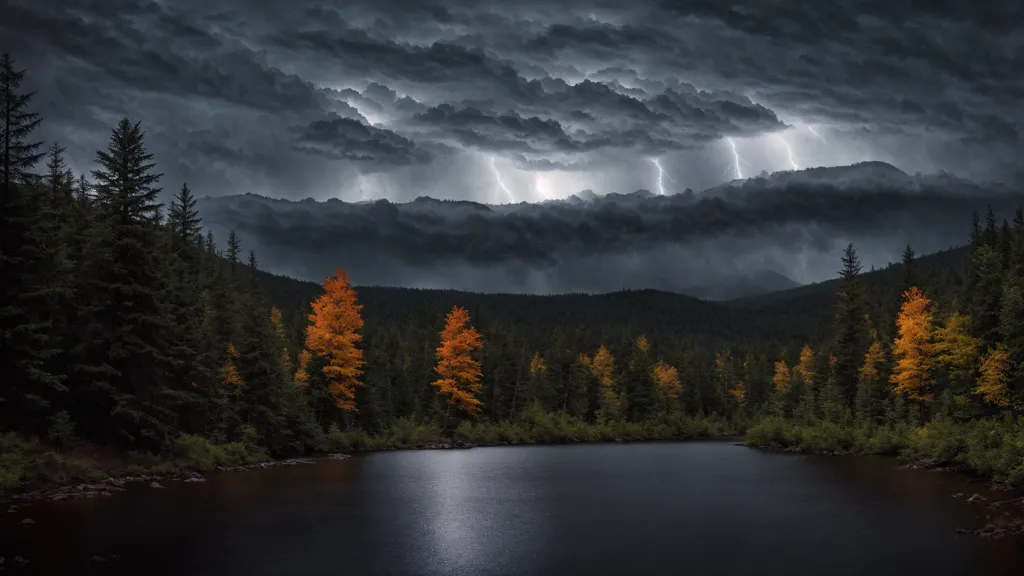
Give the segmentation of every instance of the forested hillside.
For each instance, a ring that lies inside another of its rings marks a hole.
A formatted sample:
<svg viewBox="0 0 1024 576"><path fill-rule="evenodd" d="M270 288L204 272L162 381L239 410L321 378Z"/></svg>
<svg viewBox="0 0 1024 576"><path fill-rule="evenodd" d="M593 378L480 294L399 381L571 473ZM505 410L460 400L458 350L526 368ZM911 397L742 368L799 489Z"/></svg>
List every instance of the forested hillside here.
<svg viewBox="0 0 1024 576"><path fill-rule="evenodd" d="M186 183L163 183L141 124L124 118L112 129L107 149L98 151L90 175L67 170L60 145L32 139L41 119L31 112L32 95L19 90L23 75L6 56L0 65L0 108L3 112L3 185L0 201L0 370L5 376L0 398L0 428L63 448L82 442L167 456L206 446L219 454L279 456L330 449L390 445L441 435L507 441L657 437L745 428L754 418L769 418L757 426L765 442L796 442L779 427L827 422L870 438L881 429L908 443L911 429L928 431L927 422L976 422L1005 413L1001 462L991 470L1009 474L1024 455L1017 412L1024 401L1024 223L1019 209L1013 224L963 215L970 248L918 260L909 246L901 266L863 275L853 245L837 258L840 280L759 298L719 304L657 291L555 296L491 295L393 288L352 287L344 269L318 286L260 272L256 253L245 254L245 238L205 235L193 194ZM173 186L175 198L165 207L159 201L162 184Z"/></svg>

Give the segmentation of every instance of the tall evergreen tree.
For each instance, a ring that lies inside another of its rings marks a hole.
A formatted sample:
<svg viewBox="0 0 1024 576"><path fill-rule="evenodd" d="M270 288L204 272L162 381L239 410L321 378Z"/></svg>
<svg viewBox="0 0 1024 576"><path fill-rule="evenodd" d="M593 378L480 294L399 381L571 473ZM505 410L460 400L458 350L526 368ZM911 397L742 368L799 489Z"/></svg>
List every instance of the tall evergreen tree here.
<svg viewBox="0 0 1024 576"><path fill-rule="evenodd" d="M916 253L909 243L905 249L902 255L903 274L901 294L906 292L910 288L916 285L917 280L916 275Z"/></svg>
<svg viewBox="0 0 1024 576"><path fill-rule="evenodd" d="M171 409L169 379L171 362L167 354L168 315L162 295L164 281L158 259L162 238L152 219L161 205L157 203L159 174L153 171L152 155L146 150L140 124L123 118L112 131L107 150L97 152L98 169L93 171L97 219L90 241L87 281L82 289L90 304L83 308L84 385L80 391L84 405L88 406L85 427L101 439L157 449L167 445L176 416Z"/></svg>
<svg viewBox="0 0 1024 576"><path fill-rule="evenodd" d="M6 383L0 390L0 419L28 430L37 429L41 415L49 404L49 398L63 391L62 379L50 371L49 362L56 353L50 334L50 324L45 313L50 296L45 283L53 262L50 241L43 226L44 205L38 186L40 180L32 171L43 156L42 142L34 140L33 134L41 122L39 115L28 109L34 94L20 90L26 72L16 70L9 54L4 54L0 60L0 188L0 321L0 370Z"/></svg>
<svg viewBox="0 0 1024 576"><path fill-rule="evenodd" d="M863 297L859 276L862 268L852 243L844 251L840 274L839 301L836 316L836 334L834 342L833 353L836 359L833 371L834 377L833 383L847 407L853 408L855 400L860 369L867 349L866 341L867 325L865 321L866 308Z"/></svg>

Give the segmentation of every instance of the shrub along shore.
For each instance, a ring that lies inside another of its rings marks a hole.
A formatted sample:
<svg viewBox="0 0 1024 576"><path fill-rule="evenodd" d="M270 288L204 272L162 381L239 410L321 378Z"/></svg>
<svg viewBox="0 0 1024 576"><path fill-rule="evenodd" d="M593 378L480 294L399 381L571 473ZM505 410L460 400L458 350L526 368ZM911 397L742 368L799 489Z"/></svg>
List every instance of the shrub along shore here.
<svg viewBox="0 0 1024 576"><path fill-rule="evenodd" d="M757 419L747 426L714 416L674 414L638 423L618 421L590 423L565 414L551 414L532 408L515 422L462 421L454 430L444 430L436 423L418 424L408 419L397 419L385 433L372 436L361 429L343 430L332 426L324 436L319 454L477 446L678 440L745 435L745 444L752 447L819 454L896 456L913 463L953 469L990 478L1003 487L1024 481L1024 428L1018 420L994 418L962 423L938 418L918 428L902 422L891 426L839 424L827 421L802 423L773 416ZM109 453L81 445L63 450L10 433L0 436L0 496L18 499L88 496L97 495L96 484L121 486L121 480L148 481L196 478L201 473L300 463L308 460L273 460L255 443L214 444L199 436L181 435L169 456L134 453ZM79 485L78 491L60 488Z"/></svg>
<svg viewBox="0 0 1024 576"><path fill-rule="evenodd" d="M419 424L409 419L397 419L385 433L371 435L359 428L344 431L333 425L324 436L315 454L437 448L456 445L463 446L550 444L594 442L677 440L742 435L742 428L719 417L673 413L644 422L602 421L592 423L564 414L550 414L537 409L529 409L515 422L462 421L455 429L445 431L436 423ZM198 473L264 466L269 462L295 463L302 460L271 460L266 451L254 443L243 441L217 445L200 436L182 435L176 440L173 450L166 456L132 452L107 453L82 444L61 450L35 440L27 440L13 433L0 435L0 496L32 493L44 498L52 496L57 487L78 484L91 484L124 478L151 481L162 478L189 478ZM83 489L83 496L96 491Z"/></svg>

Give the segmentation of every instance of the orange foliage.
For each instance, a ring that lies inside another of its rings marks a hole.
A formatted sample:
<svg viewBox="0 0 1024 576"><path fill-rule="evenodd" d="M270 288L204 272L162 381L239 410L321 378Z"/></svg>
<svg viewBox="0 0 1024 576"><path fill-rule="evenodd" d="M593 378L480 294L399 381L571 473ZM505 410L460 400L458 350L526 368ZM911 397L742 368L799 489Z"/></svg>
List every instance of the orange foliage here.
<svg viewBox="0 0 1024 576"><path fill-rule="evenodd" d="M745 407L746 405L745 382L738 382L735 387L728 391L731 398L736 406Z"/></svg>
<svg viewBox="0 0 1024 576"><path fill-rule="evenodd" d="M648 353L650 347L647 338L643 335L639 335L635 340L635 344L637 348L640 352L644 354Z"/></svg>
<svg viewBox="0 0 1024 576"><path fill-rule="evenodd" d="M679 378L678 371L675 367L659 360L654 366L652 375L654 384L656 388L665 400L667 405L670 409L674 407L678 398L682 392L682 386Z"/></svg>
<svg viewBox="0 0 1024 576"><path fill-rule="evenodd" d="M864 382L878 382L881 378L881 372L880 368L885 361L885 354L883 346L879 339L876 331L872 329L872 343L867 350L864 361L859 371L860 380Z"/></svg>
<svg viewBox="0 0 1024 576"><path fill-rule="evenodd" d="M889 381L894 385L893 391L911 400L922 402L930 402L935 398L930 389L934 383L932 372L932 348L933 322L930 308L931 300L916 287L912 287L903 294L905 299L897 319L899 335L893 345L893 355L898 360Z"/></svg>
<svg viewBox="0 0 1024 576"><path fill-rule="evenodd" d="M594 355L590 363L591 371L598 382L600 393L600 399L601 409L608 418L617 414L622 408L615 377L615 363L614 358L606 347L602 345Z"/></svg>
<svg viewBox="0 0 1024 576"><path fill-rule="evenodd" d="M293 378L294 385L303 388L307 388L309 384L309 380L310 376L308 370L309 365L312 359L312 353L308 350L304 349L299 353L298 360L298 366Z"/></svg>
<svg viewBox="0 0 1024 576"><path fill-rule="evenodd" d="M776 393L780 395L784 394L788 391L791 378L790 370L785 361L780 360L775 363L775 370L772 382Z"/></svg>
<svg viewBox="0 0 1024 576"><path fill-rule="evenodd" d="M1010 358L1006 349L1000 346L989 350L982 359L979 377L975 393L982 396L986 401L995 406L1007 408L1010 404L1009 387L1008 389L1009 379Z"/></svg>
<svg viewBox="0 0 1024 576"><path fill-rule="evenodd" d="M245 387L245 383L239 373L236 362L240 354L231 342L227 348L227 356L220 372L223 382L239 390Z"/></svg>
<svg viewBox="0 0 1024 576"><path fill-rule="evenodd" d="M543 359L537 351L535 353L531 360L529 368L529 372L531 376L536 377L543 375L547 370L547 366Z"/></svg>
<svg viewBox="0 0 1024 576"><path fill-rule="evenodd" d="M481 334L469 324L470 318L467 309L455 306L447 316L445 328L441 331L441 345L435 350L438 362L435 370L440 377L433 384L441 394L447 396L449 405L455 405L472 414L480 412L481 402L476 396L481 388L480 379L482 375L479 361L473 358L472 353L483 346Z"/></svg>
<svg viewBox="0 0 1024 576"><path fill-rule="evenodd" d="M362 306L357 303L355 290L350 286L347 272L340 268L335 270L335 276L326 278L323 283L324 293L313 302L306 334L306 347L326 359L323 371L328 381L328 391L335 399L337 407L350 412L357 411L354 392L356 387L364 384L359 379L364 364L363 355L357 344L361 339L360 331L364 325L360 313Z"/></svg>
<svg viewBox="0 0 1024 576"><path fill-rule="evenodd" d="M283 318L281 310L276 307L272 307L270 317L270 321L279 342L285 342L285 330L283 324ZM286 372L291 371L291 358L290 353L287 347L282 347L282 358L281 363Z"/></svg>
<svg viewBox="0 0 1024 576"><path fill-rule="evenodd" d="M812 348L806 344L801 351L798 362L793 368L792 373L793 378L799 376L806 386L812 386L816 375L814 368L814 356Z"/></svg>

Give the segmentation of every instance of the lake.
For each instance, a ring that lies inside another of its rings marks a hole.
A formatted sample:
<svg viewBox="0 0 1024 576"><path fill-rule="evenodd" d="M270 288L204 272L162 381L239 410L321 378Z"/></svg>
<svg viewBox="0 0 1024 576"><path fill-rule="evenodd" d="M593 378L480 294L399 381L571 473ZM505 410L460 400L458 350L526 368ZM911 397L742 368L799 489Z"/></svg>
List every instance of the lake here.
<svg viewBox="0 0 1024 576"><path fill-rule="evenodd" d="M1019 575L1024 564L1024 540L1011 538L993 540L955 533L957 528L980 528L988 508L951 496L962 491L1004 500L1020 494L993 493L959 475L899 469L896 459L775 454L739 446L729 440L698 442L505 447L376 453L312 465L210 475L207 483L166 482L162 491L140 483L113 497L37 504L0 517L0 549L9 574L255 575L260 574L558 575L567 574L828 574ZM15 569L10 559L17 554L30 559L25 568ZM36 524L21 525L24 517L34 518ZM93 564L94 555L110 560Z"/></svg>

